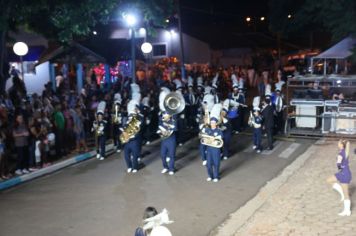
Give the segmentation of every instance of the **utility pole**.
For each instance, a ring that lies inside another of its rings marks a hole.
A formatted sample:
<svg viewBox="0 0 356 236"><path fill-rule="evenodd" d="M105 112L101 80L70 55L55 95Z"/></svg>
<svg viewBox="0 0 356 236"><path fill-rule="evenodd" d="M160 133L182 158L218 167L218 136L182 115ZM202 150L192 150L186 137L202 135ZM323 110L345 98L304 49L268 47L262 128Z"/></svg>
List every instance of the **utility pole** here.
<svg viewBox="0 0 356 236"><path fill-rule="evenodd" d="M184 62L185 64L184 48L183 37L182 33L181 16L181 9L180 0L177 0L178 14L178 26L180 42L181 58L181 73L182 79L185 78L185 69Z"/></svg>

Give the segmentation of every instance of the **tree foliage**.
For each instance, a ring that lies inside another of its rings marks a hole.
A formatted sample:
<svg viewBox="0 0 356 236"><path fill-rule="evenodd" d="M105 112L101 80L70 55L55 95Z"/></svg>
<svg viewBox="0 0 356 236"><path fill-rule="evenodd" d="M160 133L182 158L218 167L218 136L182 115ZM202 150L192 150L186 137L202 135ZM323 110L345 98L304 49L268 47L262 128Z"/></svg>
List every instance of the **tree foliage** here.
<svg viewBox="0 0 356 236"><path fill-rule="evenodd" d="M331 33L334 41L339 40L347 36L356 34L356 1L352 0L274 0L270 0L270 27L273 32L281 32L286 35L297 32L302 33L312 29L317 30L324 30ZM288 10L293 16L292 21L287 21Z"/></svg>
<svg viewBox="0 0 356 236"><path fill-rule="evenodd" d="M147 26L157 26L162 27L166 24L165 19L173 13L174 5L174 0L77 0L0 0L0 90L3 91L6 76L5 59L6 44L9 42L8 31L16 31L21 26L45 36L50 40L65 43L69 42L78 37L84 37L91 33L94 27L98 24L106 24L112 20L117 20L121 13L130 9L134 9L142 18L143 23Z"/></svg>

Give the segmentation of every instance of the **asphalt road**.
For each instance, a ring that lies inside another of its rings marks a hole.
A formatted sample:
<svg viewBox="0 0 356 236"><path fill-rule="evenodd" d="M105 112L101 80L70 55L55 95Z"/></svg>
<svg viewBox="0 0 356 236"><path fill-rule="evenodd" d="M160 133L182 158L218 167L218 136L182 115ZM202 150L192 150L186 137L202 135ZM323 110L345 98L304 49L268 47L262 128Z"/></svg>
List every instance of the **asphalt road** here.
<svg viewBox="0 0 356 236"><path fill-rule="evenodd" d="M144 147L143 152L147 153L143 159L144 166L137 174L127 174L123 154L115 154L103 161L93 159L0 193L0 236L61 236L65 235L76 236L129 236L134 235L135 228L140 225L144 209L148 206L154 206L160 210L167 208L174 223L168 226L174 236L193 236L207 235L226 218L256 194L265 183L279 174L282 170L311 145L314 141L301 139L277 141L274 151L261 154L257 154L251 151L252 136L240 134L234 136L231 147L233 156L221 164L221 178L220 183L206 182L207 174L200 159L198 149L198 139L194 138L178 149L176 166L178 170L174 176L164 175L160 173L162 169L159 153L159 143Z"/></svg>

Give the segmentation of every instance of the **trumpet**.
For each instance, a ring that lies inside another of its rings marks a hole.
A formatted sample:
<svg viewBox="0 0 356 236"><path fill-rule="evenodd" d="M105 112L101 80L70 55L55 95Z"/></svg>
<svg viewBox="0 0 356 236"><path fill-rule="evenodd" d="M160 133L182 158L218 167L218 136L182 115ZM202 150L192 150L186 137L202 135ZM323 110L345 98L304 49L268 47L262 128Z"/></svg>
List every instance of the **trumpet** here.
<svg viewBox="0 0 356 236"><path fill-rule="evenodd" d="M112 123L115 124L119 124L120 122L120 118L121 118L118 113L119 111L119 105L117 104L115 104L114 108L115 112L113 116L112 117Z"/></svg>
<svg viewBox="0 0 356 236"><path fill-rule="evenodd" d="M248 121L248 125L251 127L253 127L253 124L254 118L251 110L250 113Z"/></svg>
<svg viewBox="0 0 356 236"><path fill-rule="evenodd" d="M201 144L217 148L221 148L223 146L223 142L222 138L218 138L213 136L208 135L204 133L200 133L199 136Z"/></svg>

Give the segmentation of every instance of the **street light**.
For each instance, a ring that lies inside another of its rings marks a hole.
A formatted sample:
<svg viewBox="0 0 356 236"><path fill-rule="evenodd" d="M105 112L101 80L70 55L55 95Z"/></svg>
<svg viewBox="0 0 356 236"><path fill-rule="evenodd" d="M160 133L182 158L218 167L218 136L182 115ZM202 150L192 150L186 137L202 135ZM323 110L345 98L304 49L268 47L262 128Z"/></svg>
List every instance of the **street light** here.
<svg viewBox="0 0 356 236"><path fill-rule="evenodd" d="M143 52L146 59L146 64L145 68L146 80L148 77L148 67L150 56L151 51L152 53L153 48L152 44L148 42L144 42L141 46L141 51Z"/></svg>
<svg viewBox="0 0 356 236"><path fill-rule="evenodd" d="M21 76L24 83L24 77L23 60L23 56L25 56L28 52L28 47L26 43L22 42L16 42L13 47L13 49L14 53L20 57L21 67Z"/></svg>
<svg viewBox="0 0 356 236"><path fill-rule="evenodd" d="M147 42L146 42L141 45L141 49L144 54L148 54L151 53L153 48L151 43Z"/></svg>
<svg viewBox="0 0 356 236"><path fill-rule="evenodd" d="M263 21L265 20L265 17L261 17L260 20Z"/></svg>
<svg viewBox="0 0 356 236"><path fill-rule="evenodd" d="M125 13L124 18L126 22L129 27L134 27L136 25L137 21L136 17L134 15L130 14L126 14Z"/></svg>
<svg viewBox="0 0 356 236"><path fill-rule="evenodd" d="M288 16L289 20L292 16L290 13Z"/></svg>
<svg viewBox="0 0 356 236"><path fill-rule="evenodd" d="M130 27L131 31L131 56L132 64L131 68L132 76L132 81L135 82L136 82L136 65L135 60L136 62L135 53L135 28L134 28L137 23L137 18L132 14L124 14L123 17L126 22L126 24Z"/></svg>
<svg viewBox="0 0 356 236"><path fill-rule="evenodd" d="M246 21L249 22L251 21L251 18L250 17L246 17Z"/></svg>

